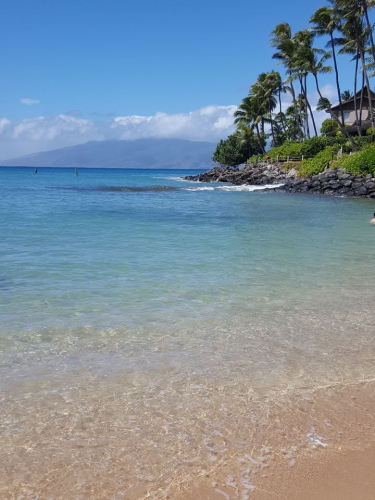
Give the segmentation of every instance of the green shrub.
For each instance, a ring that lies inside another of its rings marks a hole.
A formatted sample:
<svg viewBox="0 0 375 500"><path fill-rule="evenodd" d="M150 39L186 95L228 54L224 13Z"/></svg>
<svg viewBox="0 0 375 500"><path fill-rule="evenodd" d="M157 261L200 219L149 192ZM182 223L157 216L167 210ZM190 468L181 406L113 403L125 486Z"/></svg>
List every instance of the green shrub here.
<svg viewBox="0 0 375 500"><path fill-rule="evenodd" d="M336 135L339 129L339 125L336 121L331 118L326 118L328 119L324 120L321 126L320 132L325 135Z"/></svg>
<svg viewBox="0 0 375 500"><path fill-rule="evenodd" d="M336 159L336 155L340 148L339 144L327 147L322 151L317 154L314 158L302 161L298 169L298 177L305 177L308 175L316 175L323 171L330 163L334 159Z"/></svg>
<svg viewBox="0 0 375 500"><path fill-rule="evenodd" d="M276 159L277 156L285 158L289 156L292 158L306 156L304 157L311 158L329 146L338 145L336 144L342 145L346 142L346 138L342 137L332 137L330 136L326 137L318 136L307 139L300 143L296 142L287 141L281 146L272 149L266 154L271 158Z"/></svg>
<svg viewBox="0 0 375 500"><path fill-rule="evenodd" d="M366 134L368 136L375 135L375 127L371 127L367 129Z"/></svg>
<svg viewBox="0 0 375 500"><path fill-rule="evenodd" d="M366 147L366 145L371 145L374 141L375 143L375 138L373 135L369 135L367 136L357 136L353 137L355 144L361 148L364 147Z"/></svg>
<svg viewBox="0 0 375 500"><path fill-rule="evenodd" d="M353 154L350 156L346 157L342 164L342 168L345 168L346 172L351 172L354 174L371 174L374 178L375 174L375 145L372 145L361 151Z"/></svg>
<svg viewBox="0 0 375 500"><path fill-rule="evenodd" d="M345 153L344 153L338 158L334 159L334 161L330 164L330 168L333 169L340 168L344 168L344 166L343 166L347 158L349 158L349 154Z"/></svg>

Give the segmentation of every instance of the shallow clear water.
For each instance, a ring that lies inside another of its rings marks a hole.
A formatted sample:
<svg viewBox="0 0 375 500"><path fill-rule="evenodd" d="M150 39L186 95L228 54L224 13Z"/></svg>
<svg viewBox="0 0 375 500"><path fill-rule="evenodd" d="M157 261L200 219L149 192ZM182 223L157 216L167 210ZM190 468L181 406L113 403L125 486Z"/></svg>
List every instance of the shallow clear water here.
<svg viewBox="0 0 375 500"><path fill-rule="evenodd" d="M221 431L244 424L233 418L261 408L264 401L281 399L285 393L374 378L373 359L375 350L373 302L375 287L375 229L368 224L374 209L374 201L253 192L252 188L190 183L178 178L190 172L170 171L80 170L77 178L71 169L40 169L37 176L31 168L0 168L0 387L5 395L5 421L27 433L33 425L21 416L27 407L38 419L39 431L51 420L51 411L66 410L66 400L78 402L71 415L95 406L95 400L108 408L107 421L124 428L123 411L132 422L127 431L141 433L145 448L135 454L140 465L146 456L155 465L153 485L161 481L155 464L162 461L165 469L178 470L172 458L181 455L181 440L202 449L213 424ZM233 440L232 449L245 439L241 433ZM111 391L116 395L116 403L104 402ZM226 414L228 402L233 406L233 414ZM150 442L159 451L152 457ZM183 426L190 439L180 437ZM196 415L200 415L199 433L196 429ZM141 420L150 430L142 433ZM12 435L9 425L4 425L8 437ZM126 446L137 442L127 437ZM180 452L171 453L177 442ZM128 460L137 460L128 450ZM55 401L51 410L46 401ZM82 461L88 468L89 457ZM227 451L231 446L218 445Z"/></svg>

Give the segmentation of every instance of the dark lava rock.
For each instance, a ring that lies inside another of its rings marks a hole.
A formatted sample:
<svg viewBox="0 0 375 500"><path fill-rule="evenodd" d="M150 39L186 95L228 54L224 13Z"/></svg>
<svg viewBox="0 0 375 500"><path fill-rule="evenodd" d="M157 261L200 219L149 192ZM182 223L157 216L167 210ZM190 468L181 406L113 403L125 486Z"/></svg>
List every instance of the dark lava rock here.
<svg viewBox="0 0 375 500"><path fill-rule="evenodd" d="M323 194L329 196L351 196L375 198L375 179L369 173L365 176L359 175L354 175L341 169L330 169L328 166L322 173L315 175L310 175L305 178L300 178L296 177L297 170L288 171L284 169L282 164L262 162L252 165L247 165L241 169L230 167L215 167L210 171L194 176L186 176L185 180L205 182L225 182L237 185L257 185L262 186L271 184L283 183L283 186L274 188L270 187L268 190L280 192L300 193Z"/></svg>

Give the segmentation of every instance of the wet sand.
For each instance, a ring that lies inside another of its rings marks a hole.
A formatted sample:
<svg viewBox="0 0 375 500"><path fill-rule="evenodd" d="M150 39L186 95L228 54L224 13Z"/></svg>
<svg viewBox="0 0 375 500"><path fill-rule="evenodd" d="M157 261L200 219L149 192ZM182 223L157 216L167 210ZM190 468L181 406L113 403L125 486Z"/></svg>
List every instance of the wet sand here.
<svg viewBox="0 0 375 500"><path fill-rule="evenodd" d="M373 500L375 496L375 447L372 443L369 448L361 450L348 450L320 452L318 457L303 460L292 468L279 466L273 478L261 481L257 489L247 495L248 499L257 500L362 500ZM218 485L219 492L213 490L212 486L206 486L202 485L190 492L177 496L178 500L223 500L223 498L239 498L228 485Z"/></svg>
<svg viewBox="0 0 375 500"><path fill-rule="evenodd" d="M318 445L308 449L300 450L300 453L291 453L290 449L278 448L278 454L271 456L272 460L262 461L255 455L247 463L251 469L245 480L240 461L236 471L232 468L215 474L215 479L207 477L197 486L176 496L176 500L230 500L234 499L249 500L373 500L375 496L375 386L373 382L344 387L337 391L330 392L331 403L325 398L315 400L311 414L306 415L306 421L315 422L322 429L326 424L334 430L330 440L321 440L324 446ZM295 413L291 412L289 422L294 427L299 419L297 407ZM318 416L323 417L323 422L317 423ZM266 463L266 473L261 468Z"/></svg>
<svg viewBox="0 0 375 500"><path fill-rule="evenodd" d="M124 396L125 379L102 381L96 380L90 385L83 375L80 388L76 379L68 388L67 379L63 381L64 393L44 382L42 387L26 384L23 393L2 398L1 423L3 437L0 447L0 498L6 500L104 500L115 499L232 500L298 500L302 499L321 500L373 500L375 493L375 382L369 381L349 386L328 386L308 393L302 389L295 393L271 398L255 412L254 400L247 408L242 393L220 391L210 407L202 404L200 396L174 394L164 407L152 396L150 387L146 395L140 393L142 406ZM220 411L220 405L226 405L225 412ZM73 398L81 398L79 405Z"/></svg>

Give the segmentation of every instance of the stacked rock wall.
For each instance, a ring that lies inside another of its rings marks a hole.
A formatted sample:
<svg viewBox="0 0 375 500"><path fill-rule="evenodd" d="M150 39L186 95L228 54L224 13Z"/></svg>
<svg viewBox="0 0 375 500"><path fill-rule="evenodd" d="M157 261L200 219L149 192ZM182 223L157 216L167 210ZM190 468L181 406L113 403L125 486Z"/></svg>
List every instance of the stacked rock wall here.
<svg viewBox="0 0 375 500"><path fill-rule="evenodd" d="M247 165L242 169L230 167L215 167L211 170L198 175L185 177L186 180L202 182L223 182L238 185L268 185L272 184L283 183L284 185L280 187L274 188L274 190L295 193L308 193L335 196L364 197L375 198L375 179L370 174L365 176L348 173L343 169L334 169L326 168L324 172L316 175L310 175L305 178L300 178L296 177L297 170L293 169L288 171L283 169L283 165L260 163L252 166Z"/></svg>
<svg viewBox="0 0 375 500"><path fill-rule="evenodd" d="M282 188L283 191L292 192L318 194L327 195L365 197L375 198L375 180L370 174L365 176L348 173L341 169L328 169L317 175L309 176L305 178L295 179L286 182Z"/></svg>

